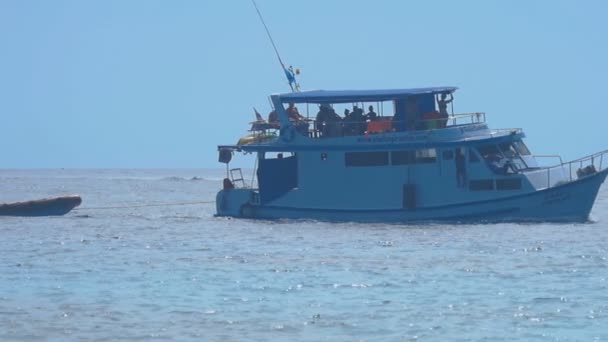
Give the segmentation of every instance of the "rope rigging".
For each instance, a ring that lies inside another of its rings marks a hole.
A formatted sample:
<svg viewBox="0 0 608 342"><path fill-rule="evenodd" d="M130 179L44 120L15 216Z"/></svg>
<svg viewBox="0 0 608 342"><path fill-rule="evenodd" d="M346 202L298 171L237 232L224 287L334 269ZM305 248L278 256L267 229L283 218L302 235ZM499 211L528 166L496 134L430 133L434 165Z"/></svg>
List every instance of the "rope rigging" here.
<svg viewBox="0 0 608 342"><path fill-rule="evenodd" d="M275 43L256 3L255 0L251 0L254 7L264 27L270 41L274 50L278 60L284 72L287 79L292 92L300 92L300 87L295 76L299 74L299 69L294 70L292 66L286 67L285 66L281 58Z"/></svg>
<svg viewBox="0 0 608 342"><path fill-rule="evenodd" d="M216 202L214 201L196 201L192 202L188 202L168 203L143 204L137 205L115 206L101 207L94 207L74 208L73 211L94 210L118 209L138 208L151 207L176 206L192 205L199 204L211 204Z"/></svg>

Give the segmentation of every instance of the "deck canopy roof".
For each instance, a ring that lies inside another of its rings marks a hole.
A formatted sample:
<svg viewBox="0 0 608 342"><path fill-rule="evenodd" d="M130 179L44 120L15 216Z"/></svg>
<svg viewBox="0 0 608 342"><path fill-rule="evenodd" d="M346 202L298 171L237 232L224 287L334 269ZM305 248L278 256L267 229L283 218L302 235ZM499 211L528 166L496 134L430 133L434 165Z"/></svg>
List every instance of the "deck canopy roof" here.
<svg viewBox="0 0 608 342"><path fill-rule="evenodd" d="M453 93L457 88L455 87L430 87L426 88L396 89L372 90L320 90L306 91L295 93L284 93L278 95L282 103L343 103L387 101L391 100L404 99L408 97L427 94Z"/></svg>

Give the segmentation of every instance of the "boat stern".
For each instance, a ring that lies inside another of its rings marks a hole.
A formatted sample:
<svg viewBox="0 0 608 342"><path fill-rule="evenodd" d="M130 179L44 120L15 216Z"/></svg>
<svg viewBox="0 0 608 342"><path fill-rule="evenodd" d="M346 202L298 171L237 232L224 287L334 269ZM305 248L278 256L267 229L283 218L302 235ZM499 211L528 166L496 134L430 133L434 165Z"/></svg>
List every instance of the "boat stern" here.
<svg viewBox="0 0 608 342"><path fill-rule="evenodd" d="M251 189L225 189L218 192L216 196L216 216L226 217L253 217L253 206L257 193Z"/></svg>

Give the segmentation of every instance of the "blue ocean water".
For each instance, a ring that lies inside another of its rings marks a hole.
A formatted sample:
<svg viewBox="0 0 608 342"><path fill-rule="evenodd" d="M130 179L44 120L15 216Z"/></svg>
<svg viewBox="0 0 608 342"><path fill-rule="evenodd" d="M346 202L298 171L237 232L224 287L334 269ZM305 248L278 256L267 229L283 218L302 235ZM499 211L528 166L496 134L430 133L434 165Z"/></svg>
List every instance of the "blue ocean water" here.
<svg viewBox="0 0 608 342"><path fill-rule="evenodd" d="M604 185L592 213L593 224L394 225L297 221L275 222L214 218L214 203L145 207L131 206L204 201L213 201L223 175L221 170L1 170L0 175L0 203L78 192L83 198L82 208L63 217L41 218L0 218L0 340L275 340L279 341L424 340L608 340L608 193ZM85 209L102 207L129 207L110 209Z"/></svg>

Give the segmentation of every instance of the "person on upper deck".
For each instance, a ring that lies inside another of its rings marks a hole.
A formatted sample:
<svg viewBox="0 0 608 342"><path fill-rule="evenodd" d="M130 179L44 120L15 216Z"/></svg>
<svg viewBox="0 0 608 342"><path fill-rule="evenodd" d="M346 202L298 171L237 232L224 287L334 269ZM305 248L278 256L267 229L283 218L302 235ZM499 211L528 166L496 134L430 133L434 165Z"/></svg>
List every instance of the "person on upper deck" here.
<svg viewBox="0 0 608 342"><path fill-rule="evenodd" d="M268 116L268 124L276 128L280 127L280 123L278 119L278 116L276 110L274 110L270 112Z"/></svg>
<svg viewBox="0 0 608 342"><path fill-rule="evenodd" d="M438 128L442 128L446 127L449 116L447 108L447 105L453 101L453 97L452 93L443 92L440 96L437 96L436 102L437 102L439 113L439 118L442 119L438 121ZM448 93L450 95L450 99L448 101L447 97Z"/></svg>
<svg viewBox="0 0 608 342"><path fill-rule="evenodd" d="M347 108L344 109L343 125L342 123L343 129L342 133L346 135L352 135L352 123L354 120L354 112L352 112Z"/></svg>
<svg viewBox="0 0 608 342"><path fill-rule="evenodd" d="M344 111L343 116L344 114L343 120L350 120L351 116L350 111L347 107Z"/></svg>
<svg viewBox="0 0 608 342"><path fill-rule="evenodd" d="M437 101L439 113L440 118L445 119L447 119L449 116L447 109L447 105L451 103L453 101L453 97L452 93L442 93L439 98L439 96L438 96L436 101ZM449 94L450 98L451 99L447 100L447 94Z"/></svg>
<svg viewBox="0 0 608 342"><path fill-rule="evenodd" d="M362 134L365 129L364 125L365 119L362 109L358 108L358 106L354 106L352 111L349 111L349 109L345 109L344 116L344 124L343 122L344 130L344 135L357 135Z"/></svg>
<svg viewBox="0 0 608 342"><path fill-rule="evenodd" d="M374 109L372 105L371 104L368 108L368 113L366 115L366 119L370 121L373 121L377 119L377 115L374 111Z"/></svg>
<svg viewBox="0 0 608 342"><path fill-rule="evenodd" d="M354 106L353 109L352 115L353 119L353 134L358 135L359 135L363 134L366 128L366 117L364 114L363 109L359 108L358 106Z"/></svg>
<svg viewBox="0 0 608 342"><path fill-rule="evenodd" d="M416 97L408 97L406 103L405 122L405 126L406 130L415 130L417 125L418 117L418 105Z"/></svg>
<svg viewBox="0 0 608 342"><path fill-rule="evenodd" d="M300 114L297 108L294 103L289 103L288 107L286 110L289 120L292 121L295 128L297 132L305 136L309 134L308 129L309 129L309 125L305 117Z"/></svg>
<svg viewBox="0 0 608 342"><path fill-rule="evenodd" d="M326 137L338 135L338 124L342 119L329 104L321 104L320 109L316 117L316 130L321 133L321 137Z"/></svg>
<svg viewBox="0 0 608 342"><path fill-rule="evenodd" d="M299 112L297 108L294 103L289 103L289 105L286 111L290 120L297 121L299 121L305 119Z"/></svg>

